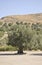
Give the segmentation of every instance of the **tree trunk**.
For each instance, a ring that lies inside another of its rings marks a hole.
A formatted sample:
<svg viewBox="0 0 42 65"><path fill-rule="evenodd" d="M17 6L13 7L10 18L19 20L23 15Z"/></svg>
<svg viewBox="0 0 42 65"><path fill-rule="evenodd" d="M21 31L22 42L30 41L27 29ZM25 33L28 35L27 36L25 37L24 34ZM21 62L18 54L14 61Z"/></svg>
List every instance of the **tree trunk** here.
<svg viewBox="0 0 42 65"><path fill-rule="evenodd" d="M23 48L20 47L18 51L18 54L23 54Z"/></svg>

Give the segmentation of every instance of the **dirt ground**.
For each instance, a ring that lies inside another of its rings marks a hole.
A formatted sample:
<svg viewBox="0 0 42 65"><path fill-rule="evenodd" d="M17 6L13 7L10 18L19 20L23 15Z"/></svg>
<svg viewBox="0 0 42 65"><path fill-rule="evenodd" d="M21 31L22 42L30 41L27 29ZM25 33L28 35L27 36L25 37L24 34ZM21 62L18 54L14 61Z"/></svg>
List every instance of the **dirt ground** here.
<svg viewBox="0 0 42 65"><path fill-rule="evenodd" d="M18 52L14 51L16 52L12 51L14 52L0 52L0 65L42 65L42 51L23 51L27 54L19 55L15 54Z"/></svg>

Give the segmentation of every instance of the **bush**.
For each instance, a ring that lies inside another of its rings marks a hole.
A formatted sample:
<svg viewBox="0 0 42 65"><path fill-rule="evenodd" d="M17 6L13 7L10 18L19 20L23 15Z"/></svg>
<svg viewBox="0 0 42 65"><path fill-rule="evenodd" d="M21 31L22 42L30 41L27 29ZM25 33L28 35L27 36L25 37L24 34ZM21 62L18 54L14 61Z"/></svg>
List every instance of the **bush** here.
<svg viewBox="0 0 42 65"><path fill-rule="evenodd" d="M0 51L16 51L17 49L17 48L10 45L8 46L0 46Z"/></svg>
<svg viewBox="0 0 42 65"><path fill-rule="evenodd" d="M1 38L4 34L4 32L2 31L0 31L0 36Z"/></svg>

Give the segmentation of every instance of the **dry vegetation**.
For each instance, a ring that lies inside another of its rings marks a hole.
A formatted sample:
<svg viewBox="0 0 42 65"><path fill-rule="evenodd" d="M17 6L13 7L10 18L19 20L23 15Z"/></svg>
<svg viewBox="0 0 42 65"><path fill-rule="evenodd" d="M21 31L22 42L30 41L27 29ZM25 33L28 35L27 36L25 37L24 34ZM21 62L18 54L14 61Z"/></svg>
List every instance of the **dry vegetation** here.
<svg viewBox="0 0 42 65"><path fill-rule="evenodd" d="M22 22L20 21L24 22L29 23L27 22L31 23L35 23L38 22L42 23L42 13L38 13L40 14L34 14L22 15L15 15L3 17L0 19L0 21L5 22Z"/></svg>

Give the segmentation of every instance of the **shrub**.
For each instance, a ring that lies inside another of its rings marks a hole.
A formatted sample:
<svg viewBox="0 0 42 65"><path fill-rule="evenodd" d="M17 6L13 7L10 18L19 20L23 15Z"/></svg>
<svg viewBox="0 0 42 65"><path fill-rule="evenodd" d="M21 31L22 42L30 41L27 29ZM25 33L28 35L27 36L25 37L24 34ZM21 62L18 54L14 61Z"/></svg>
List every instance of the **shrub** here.
<svg viewBox="0 0 42 65"><path fill-rule="evenodd" d="M8 46L0 46L0 51L16 51L17 49L17 48L10 45Z"/></svg>

